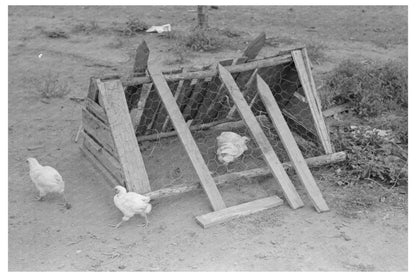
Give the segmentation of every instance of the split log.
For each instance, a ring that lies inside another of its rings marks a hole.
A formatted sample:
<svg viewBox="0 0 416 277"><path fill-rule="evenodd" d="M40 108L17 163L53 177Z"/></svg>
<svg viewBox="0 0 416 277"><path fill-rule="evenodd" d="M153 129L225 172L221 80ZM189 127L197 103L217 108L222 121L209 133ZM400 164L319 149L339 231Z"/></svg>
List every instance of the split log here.
<svg viewBox="0 0 416 277"><path fill-rule="evenodd" d="M213 177L218 187L224 187L239 179L244 178L252 178L264 176L271 176L272 174L269 168L256 168L244 171L226 174L219 176ZM155 191L150 192L145 194L153 199L158 199L171 196L178 195L183 193L188 192L201 188L200 183L198 182L191 183L162 189ZM346 160L346 153L342 151L334 153L305 159L306 162L309 167L319 167L325 165L341 162ZM293 168L292 162L286 162L282 164L286 171L287 170Z"/></svg>

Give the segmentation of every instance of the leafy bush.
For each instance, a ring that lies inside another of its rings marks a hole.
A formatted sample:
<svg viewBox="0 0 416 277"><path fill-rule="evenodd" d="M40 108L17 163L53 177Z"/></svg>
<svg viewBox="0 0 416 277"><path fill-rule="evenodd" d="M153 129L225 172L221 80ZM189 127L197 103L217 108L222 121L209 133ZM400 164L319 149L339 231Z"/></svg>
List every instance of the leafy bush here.
<svg viewBox="0 0 416 277"><path fill-rule="evenodd" d="M407 67L391 62L381 65L366 65L356 62L350 60L346 60L339 65L331 76L326 81L325 89L329 90L333 94L332 101L335 104L351 103L356 113L361 117L373 117L381 114L386 111L399 110L404 108L407 109L408 103L407 94L408 96L408 82Z"/></svg>
<svg viewBox="0 0 416 277"><path fill-rule="evenodd" d="M37 89L37 90L42 98L61 98L65 96L71 92L71 91L67 83L63 82L59 77L59 73L54 74L50 71L49 71L46 76L45 76L40 79L34 81L34 84Z"/></svg>
<svg viewBox="0 0 416 277"><path fill-rule="evenodd" d="M395 141L397 140L397 134L394 132L386 132L392 135L380 135L381 132L375 131L367 127L362 126L353 128L344 126L344 130L337 132L333 137L333 141L336 148L344 150L348 152L348 158L345 164L345 173L351 176L353 180L368 179L368 178L379 181L385 184L402 185L407 185L408 176L407 167L407 151L403 150Z"/></svg>

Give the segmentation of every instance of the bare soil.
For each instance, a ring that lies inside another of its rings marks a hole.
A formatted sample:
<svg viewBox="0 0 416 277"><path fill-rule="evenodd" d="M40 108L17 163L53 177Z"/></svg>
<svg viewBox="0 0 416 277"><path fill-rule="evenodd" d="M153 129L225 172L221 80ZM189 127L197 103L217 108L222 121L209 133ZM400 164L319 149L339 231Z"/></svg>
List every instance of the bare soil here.
<svg viewBox="0 0 416 277"><path fill-rule="evenodd" d="M286 203L282 206L206 229L197 225L194 217L211 211L208 201L202 190L158 201L153 207L148 228L137 227L144 219L136 217L117 229L108 226L121 220L121 214L113 205L113 190L82 154L74 140L81 118L81 105L69 98L86 96L90 77L102 74L128 74L132 71L135 48L144 38L151 49L150 62L164 69L179 66L171 62L177 58L171 40L152 34L122 35L113 29L122 28L129 17L138 18L152 26L171 23L174 30L185 30L196 24L196 6L118 7L47 7L9 6L9 119L8 123L9 147L9 271L338 271L408 271L408 235L407 192L400 188L389 191L375 184L363 184L358 187L337 187L336 166L312 171L330 207L330 212L318 214L308 200L303 189L295 179L295 183L306 205L299 210L291 210ZM245 44L263 30L271 42L261 51L260 56L267 56L295 44L313 44L325 53L313 66L318 88L322 77L344 59L356 59L364 62L393 60L407 64L407 7L304 7L221 6L208 12L210 27L227 28L240 35L236 38L241 47L224 48L215 52L194 52L189 58L191 64L209 64L222 59L240 56ZM52 196L42 203L35 200L36 191L30 180L25 159L31 156L38 158L40 162L57 168L65 180L67 196L73 207L67 211L58 205L60 199ZM272 178L245 180L222 191L226 203L230 205L276 193L283 198ZM63 98L41 99L37 87L49 72L58 73L61 81L69 85L71 93ZM170 151L151 151L150 145L143 155L149 155L148 160L158 160L159 165L173 169L179 158ZM151 180L160 180L159 186L165 186L174 175L157 179L158 167L148 167ZM64 31L67 37L48 37L51 31ZM80 28L79 24L92 27L88 30Z"/></svg>

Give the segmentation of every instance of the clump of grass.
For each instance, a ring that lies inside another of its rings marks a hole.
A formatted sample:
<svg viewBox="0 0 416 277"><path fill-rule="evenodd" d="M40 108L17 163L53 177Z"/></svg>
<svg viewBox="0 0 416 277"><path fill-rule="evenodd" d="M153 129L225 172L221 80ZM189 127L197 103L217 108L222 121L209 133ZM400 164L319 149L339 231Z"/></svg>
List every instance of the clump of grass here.
<svg viewBox="0 0 416 277"><path fill-rule="evenodd" d="M133 36L137 34L138 33L146 31L150 26L145 22L137 18L129 18L127 22L125 23L124 28L123 28L120 30L123 35L128 36Z"/></svg>
<svg viewBox="0 0 416 277"><path fill-rule="evenodd" d="M96 21L91 21L87 23L81 23L77 24L72 28L72 32L75 33L83 33L87 34L94 33L103 32L103 30L98 24Z"/></svg>
<svg viewBox="0 0 416 277"><path fill-rule="evenodd" d="M56 39L57 38L62 38L66 39L70 37L68 35L65 31L57 29L55 30L41 30L41 32L45 35L50 38Z"/></svg>
<svg viewBox="0 0 416 277"><path fill-rule="evenodd" d="M381 65L365 64L349 60L346 60L338 66L326 81L325 87L332 95L332 103L337 104L350 103L359 117L374 117L388 111L407 109L408 103L408 82L407 67L393 62L389 62Z"/></svg>
<svg viewBox="0 0 416 277"><path fill-rule="evenodd" d="M45 76L39 79L34 81L34 84L38 92L42 98L61 98L69 94L71 91L68 84L60 79L59 73L52 73L52 71L49 71Z"/></svg>

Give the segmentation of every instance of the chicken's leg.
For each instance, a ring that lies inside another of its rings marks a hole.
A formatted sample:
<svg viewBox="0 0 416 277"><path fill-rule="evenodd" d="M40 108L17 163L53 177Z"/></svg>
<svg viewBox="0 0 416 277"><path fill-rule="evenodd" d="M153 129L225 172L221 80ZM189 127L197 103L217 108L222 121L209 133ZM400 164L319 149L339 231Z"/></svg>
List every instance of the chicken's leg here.
<svg viewBox="0 0 416 277"><path fill-rule="evenodd" d="M39 192L39 195L35 197L35 200L39 201L43 201L45 196L46 196L46 194L41 192Z"/></svg>
<svg viewBox="0 0 416 277"><path fill-rule="evenodd" d="M64 194L64 193L61 194L63 201L63 203L59 204L65 207L67 209L71 209L72 205L68 202Z"/></svg>
<svg viewBox="0 0 416 277"><path fill-rule="evenodd" d="M120 222L116 225L110 225L110 227L119 228L122 223L129 220L129 217L125 217L125 215Z"/></svg>
<svg viewBox="0 0 416 277"><path fill-rule="evenodd" d="M142 227L148 227L149 223L147 216L148 215L144 213L143 216L145 219L145 224L140 224L137 226Z"/></svg>

